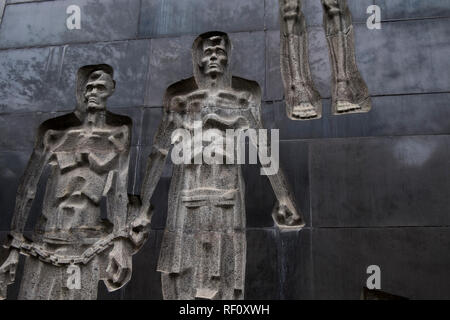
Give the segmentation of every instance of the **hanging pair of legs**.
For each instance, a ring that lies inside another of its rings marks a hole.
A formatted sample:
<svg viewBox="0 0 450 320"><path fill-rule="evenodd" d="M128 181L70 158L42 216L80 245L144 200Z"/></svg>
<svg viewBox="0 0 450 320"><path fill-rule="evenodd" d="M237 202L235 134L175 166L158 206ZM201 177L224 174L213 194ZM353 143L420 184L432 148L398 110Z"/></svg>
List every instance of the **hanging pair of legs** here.
<svg viewBox="0 0 450 320"><path fill-rule="evenodd" d="M309 66L307 33L305 19L301 9L302 0L280 0L281 26L281 65L283 80L285 88L285 96L288 116L292 119L308 120L307 119L321 118L322 108L321 98L313 83ZM351 112L368 112L371 106L368 90L357 68L354 49L354 35L351 15L346 0L321 0L324 13L324 27L328 44L332 69L332 108L333 114L341 114Z"/></svg>

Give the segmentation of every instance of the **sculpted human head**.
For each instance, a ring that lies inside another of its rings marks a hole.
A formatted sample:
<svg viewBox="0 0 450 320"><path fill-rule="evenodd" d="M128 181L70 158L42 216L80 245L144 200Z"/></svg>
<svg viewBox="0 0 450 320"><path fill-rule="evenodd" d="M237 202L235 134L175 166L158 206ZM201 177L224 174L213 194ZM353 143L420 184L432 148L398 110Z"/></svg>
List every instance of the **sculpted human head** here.
<svg viewBox="0 0 450 320"><path fill-rule="evenodd" d="M228 87L231 83L230 64L232 47L228 36L226 33L218 31L211 31L202 34L197 37L193 44L193 63L195 80L200 87L223 86Z"/></svg>
<svg viewBox="0 0 450 320"><path fill-rule="evenodd" d="M208 38L203 40L202 47L201 57L200 62L200 68L205 75L212 76L223 75L228 64L227 40L224 36L218 35L213 35Z"/></svg>
<svg viewBox="0 0 450 320"><path fill-rule="evenodd" d="M115 87L115 82L111 74L104 70L100 69L92 72L89 76L84 89L84 97L86 105L87 110L89 111L106 110L106 102L107 98L113 94Z"/></svg>

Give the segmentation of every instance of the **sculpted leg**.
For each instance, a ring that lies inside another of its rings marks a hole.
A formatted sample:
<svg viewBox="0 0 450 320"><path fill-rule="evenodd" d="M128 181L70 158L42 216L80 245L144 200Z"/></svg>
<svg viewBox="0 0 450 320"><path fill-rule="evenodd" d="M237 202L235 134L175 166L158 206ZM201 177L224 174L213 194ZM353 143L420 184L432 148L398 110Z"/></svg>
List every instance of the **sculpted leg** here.
<svg viewBox="0 0 450 320"><path fill-rule="evenodd" d="M320 118L322 110L321 98L313 83L310 70L308 52L308 38L305 19L301 9L301 0L280 0L281 42L281 69L285 92L286 107L288 116L292 119L301 120Z"/></svg>
<svg viewBox="0 0 450 320"><path fill-rule="evenodd" d="M351 15L346 0L321 0L324 11L324 26L329 49L333 73L332 88L332 108L334 114L339 114L353 112L366 112L370 110L371 104L368 90L366 85L361 76L356 64L354 48L354 35Z"/></svg>

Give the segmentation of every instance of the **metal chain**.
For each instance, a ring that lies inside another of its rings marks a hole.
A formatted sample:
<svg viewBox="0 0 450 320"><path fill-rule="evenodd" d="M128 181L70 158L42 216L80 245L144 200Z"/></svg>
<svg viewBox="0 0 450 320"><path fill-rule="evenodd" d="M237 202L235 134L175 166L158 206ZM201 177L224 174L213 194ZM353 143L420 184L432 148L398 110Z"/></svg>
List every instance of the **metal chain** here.
<svg viewBox="0 0 450 320"><path fill-rule="evenodd" d="M124 231L117 234L110 234L107 236L100 239L90 247L84 251L81 255L73 256L59 255L52 252L35 243L30 242L13 237L11 244L9 246L18 250L25 255L35 257L44 262L57 266L80 264L86 264L96 256L112 246L114 241L119 238L124 238Z"/></svg>

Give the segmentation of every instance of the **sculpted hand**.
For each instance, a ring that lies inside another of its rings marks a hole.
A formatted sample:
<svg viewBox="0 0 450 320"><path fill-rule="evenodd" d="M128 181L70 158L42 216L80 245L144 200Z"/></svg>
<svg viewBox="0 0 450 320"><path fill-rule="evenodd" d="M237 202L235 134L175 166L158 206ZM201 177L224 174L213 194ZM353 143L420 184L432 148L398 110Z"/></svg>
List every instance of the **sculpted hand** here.
<svg viewBox="0 0 450 320"><path fill-rule="evenodd" d="M148 236L149 228L151 221L150 214L143 212L141 212L139 216L131 223L131 227L129 233L130 238L133 243L136 247L139 247L144 243Z"/></svg>
<svg viewBox="0 0 450 320"><path fill-rule="evenodd" d="M279 228L301 228L304 224L302 219L294 207L290 208L286 205L278 203L275 206L273 210L272 216L275 222Z"/></svg>
<svg viewBox="0 0 450 320"><path fill-rule="evenodd" d="M105 283L109 291L113 291L119 289L129 281L131 277L132 269L132 257L131 250L125 240L119 240L115 242L113 250L109 254L109 262L108 266L106 270L107 275L107 279Z"/></svg>
<svg viewBox="0 0 450 320"><path fill-rule="evenodd" d="M0 268L0 300L6 299L7 286L15 281L15 276L17 267L19 260L19 252L15 249L11 249L10 253L7 259Z"/></svg>

